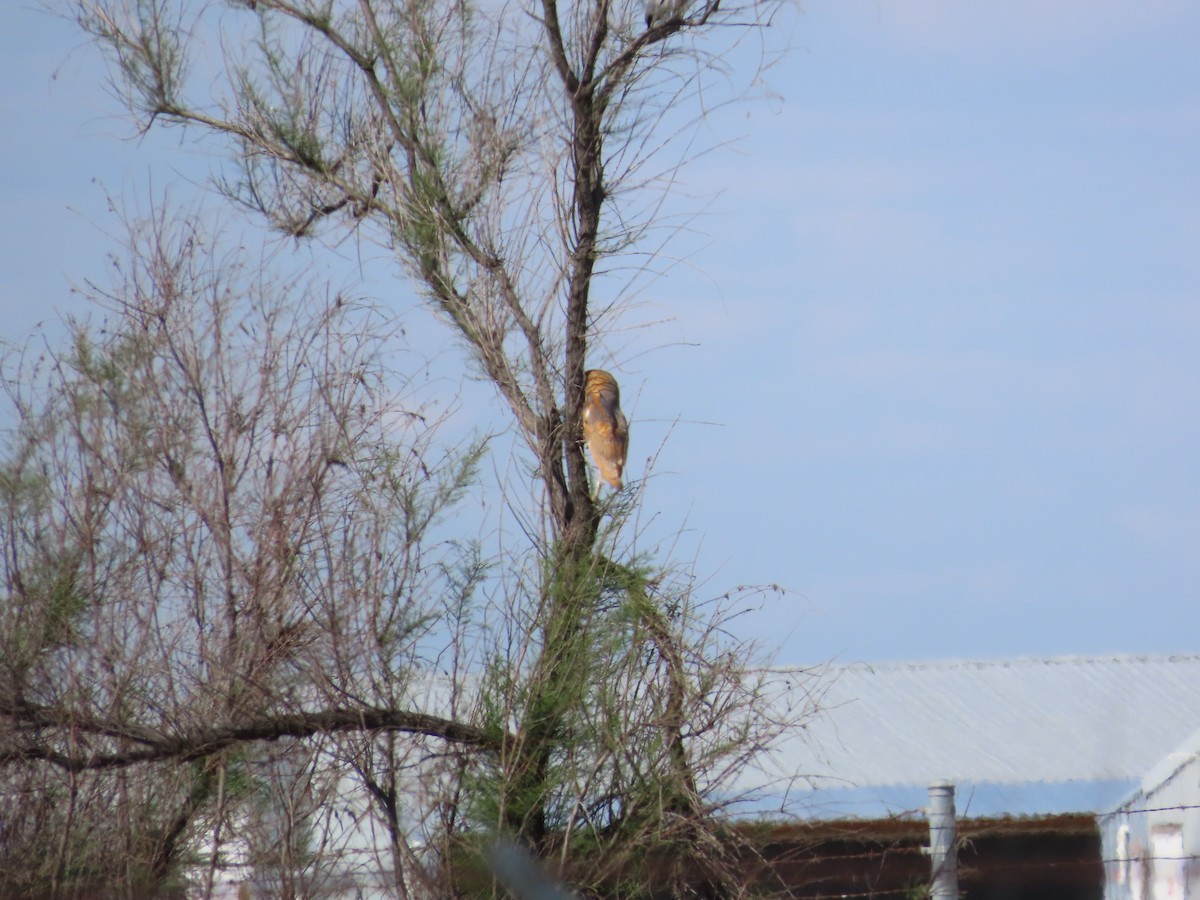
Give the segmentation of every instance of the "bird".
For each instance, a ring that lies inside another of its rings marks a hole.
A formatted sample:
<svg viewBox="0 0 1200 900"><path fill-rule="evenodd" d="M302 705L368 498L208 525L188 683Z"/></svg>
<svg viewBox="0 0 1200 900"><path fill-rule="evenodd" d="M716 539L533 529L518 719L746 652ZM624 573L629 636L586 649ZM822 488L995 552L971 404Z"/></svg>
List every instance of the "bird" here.
<svg viewBox="0 0 1200 900"><path fill-rule="evenodd" d="M628 423L619 406L619 387L614 377L606 371L594 369L585 371L585 401L582 414L582 430L588 450L599 472L600 477L613 489L619 491L623 489L622 477L628 450Z"/></svg>
<svg viewBox="0 0 1200 900"><path fill-rule="evenodd" d="M647 28L651 28L657 25L662 24L680 16L688 4L688 0L645 0L645 20Z"/></svg>

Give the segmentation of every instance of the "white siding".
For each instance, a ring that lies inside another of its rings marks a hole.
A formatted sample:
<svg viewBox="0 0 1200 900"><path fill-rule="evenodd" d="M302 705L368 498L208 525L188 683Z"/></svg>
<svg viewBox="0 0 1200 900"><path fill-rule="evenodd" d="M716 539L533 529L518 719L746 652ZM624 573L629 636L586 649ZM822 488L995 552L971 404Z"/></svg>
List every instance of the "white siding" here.
<svg viewBox="0 0 1200 900"><path fill-rule="evenodd" d="M1100 821L1106 875L1105 900L1200 900L1200 735L1198 730L1177 751L1170 754L1146 776L1140 788Z"/></svg>

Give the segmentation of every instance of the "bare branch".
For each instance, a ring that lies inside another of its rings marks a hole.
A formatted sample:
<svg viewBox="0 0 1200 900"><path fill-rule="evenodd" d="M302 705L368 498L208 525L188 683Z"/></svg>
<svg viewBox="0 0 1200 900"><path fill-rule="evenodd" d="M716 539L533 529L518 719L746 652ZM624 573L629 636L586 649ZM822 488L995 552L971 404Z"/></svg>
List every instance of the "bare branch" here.
<svg viewBox="0 0 1200 900"><path fill-rule="evenodd" d="M0 763L44 761L71 772L121 768L170 760L187 761L209 757L235 746L256 742L306 738L348 732L390 731L429 737L495 754L506 738L497 738L480 728L423 713L383 709L339 709L272 715L251 721L169 735L127 723L84 720L46 708L24 707L0 709L0 716L28 728L65 727L79 733L134 739L139 746L127 750L62 753L49 748L44 736L20 746L0 748Z"/></svg>

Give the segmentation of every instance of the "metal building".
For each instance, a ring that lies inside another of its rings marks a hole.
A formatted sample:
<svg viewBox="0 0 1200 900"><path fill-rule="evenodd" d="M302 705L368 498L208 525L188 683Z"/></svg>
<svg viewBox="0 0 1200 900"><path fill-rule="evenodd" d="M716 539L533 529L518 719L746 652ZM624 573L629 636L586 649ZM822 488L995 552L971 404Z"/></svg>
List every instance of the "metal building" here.
<svg viewBox="0 0 1200 900"><path fill-rule="evenodd" d="M1143 778L1139 787L1099 819L1105 868L1105 900L1181 900L1200 897L1200 730L1197 730L1174 751L1166 755ZM1200 683L1195 683L1192 689L1200 693Z"/></svg>
<svg viewBox="0 0 1200 900"><path fill-rule="evenodd" d="M823 711L811 720L803 732L782 742L766 767L745 775L742 784L757 787L766 805L785 794L794 810L813 818L874 817L921 810L927 805L926 788L935 781L955 784L959 816L1032 815L1075 812L1104 813L1137 788L1145 773L1200 725L1200 655L1147 656L1111 655L979 661L831 665L816 673L813 669L779 669L781 702L797 703L802 695L815 696Z"/></svg>

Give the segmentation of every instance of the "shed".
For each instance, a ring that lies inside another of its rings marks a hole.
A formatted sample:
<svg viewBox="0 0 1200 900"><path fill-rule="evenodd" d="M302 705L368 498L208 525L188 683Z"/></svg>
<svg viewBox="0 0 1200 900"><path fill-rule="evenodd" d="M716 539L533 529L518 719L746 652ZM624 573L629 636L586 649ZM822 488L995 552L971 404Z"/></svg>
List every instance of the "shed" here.
<svg viewBox="0 0 1200 900"><path fill-rule="evenodd" d="M783 741L771 759L742 781L757 788L761 808L781 802L811 818L879 817L919 811L925 806L927 785L941 780L956 784L959 817L1105 812L1138 786L1145 773L1200 725L1200 655L1122 655L830 665L814 678L814 668L778 670L782 703L798 704L815 693L822 710L801 733Z"/></svg>
<svg viewBox="0 0 1200 900"><path fill-rule="evenodd" d="M1181 900L1200 896L1200 731L1198 730L1149 770L1138 787L1099 820L1105 871L1105 900Z"/></svg>

